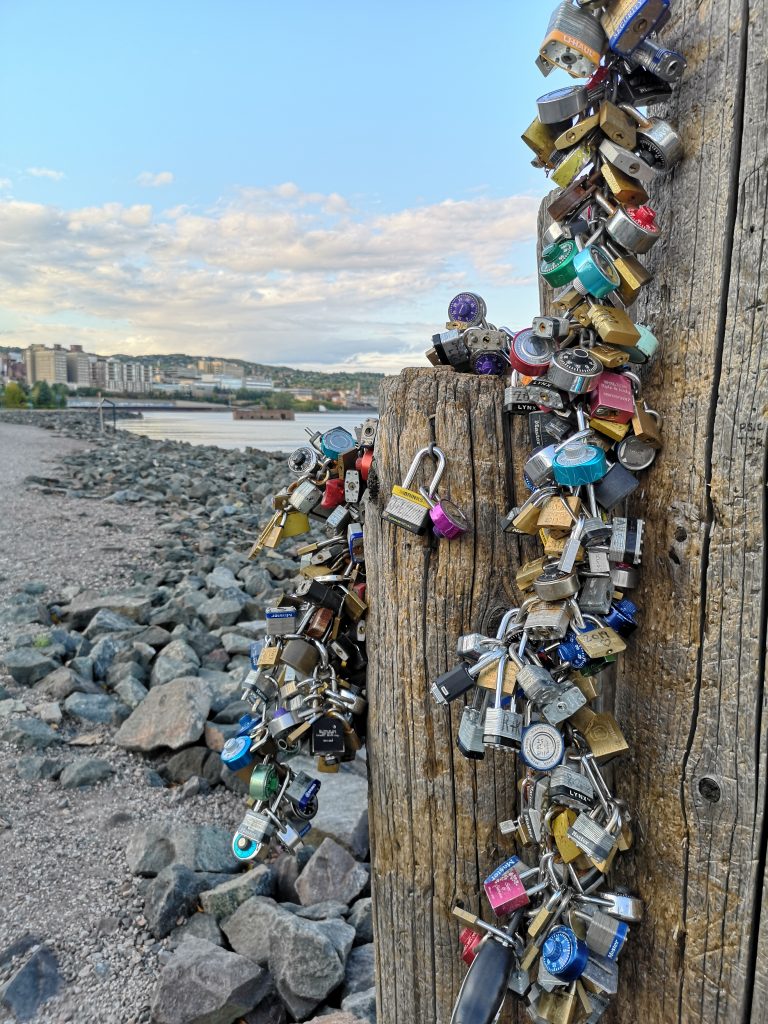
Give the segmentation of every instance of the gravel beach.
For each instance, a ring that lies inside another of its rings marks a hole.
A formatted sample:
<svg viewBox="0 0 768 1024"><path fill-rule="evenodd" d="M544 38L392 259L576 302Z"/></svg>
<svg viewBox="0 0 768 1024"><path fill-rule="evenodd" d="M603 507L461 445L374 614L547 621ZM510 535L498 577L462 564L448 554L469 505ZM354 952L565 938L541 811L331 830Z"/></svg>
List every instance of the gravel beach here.
<svg viewBox="0 0 768 1024"><path fill-rule="evenodd" d="M0 1024L30 1021L45 1024L193 1024L205 1020L276 1024L322 1016L328 1024L375 1020L367 864L367 822L365 763L346 766L312 841L340 879L361 878L349 892L312 891L314 847L307 847L298 863L287 855L243 875L230 854L229 837L243 813L243 784L221 767L217 751L236 727L249 641L261 635L263 606L291 586L296 567L289 548L253 565L244 557L285 473L282 454L227 452L125 434L99 436L91 423L66 414L0 414L0 518L6 539L0 550ZM280 950L255 959L252 934L265 935L264 915L277 913L284 933L297 928L316 956L327 955L334 983L298 999L281 978ZM237 878L248 879L236 901L211 898L209 914L206 892ZM230 928L229 916L245 898L252 913ZM213 981L195 964L222 957ZM157 696L170 702L133 725ZM301 871L304 881L302 907L293 884Z"/></svg>

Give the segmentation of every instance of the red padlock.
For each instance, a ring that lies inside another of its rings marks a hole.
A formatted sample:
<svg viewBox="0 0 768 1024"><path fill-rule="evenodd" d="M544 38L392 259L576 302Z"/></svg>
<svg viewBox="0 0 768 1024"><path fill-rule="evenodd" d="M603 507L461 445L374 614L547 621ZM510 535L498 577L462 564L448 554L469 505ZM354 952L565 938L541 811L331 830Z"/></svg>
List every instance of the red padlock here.
<svg viewBox="0 0 768 1024"><path fill-rule="evenodd" d="M327 481L322 499L320 503L320 507L332 510L344 502L344 480L340 478L331 478Z"/></svg>
<svg viewBox="0 0 768 1024"><path fill-rule="evenodd" d="M635 403L634 393L631 380L620 374L604 371L599 380L597 387L590 395L591 403L591 415L597 418L623 424L630 422L634 415Z"/></svg>
<svg viewBox="0 0 768 1024"><path fill-rule="evenodd" d="M658 231L656 224L656 213L649 205L645 205L638 207L627 207L627 214L638 224L647 230Z"/></svg>
<svg viewBox="0 0 768 1024"><path fill-rule="evenodd" d="M475 958L477 948L482 940L483 936L469 927L462 930L459 938L462 948L461 958L466 964L471 964Z"/></svg>
<svg viewBox="0 0 768 1024"><path fill-rule="evenodd" d="M554 339L541 337L533 333L532 328L527 328L516 333L512 339L509 350L509 358L512 367L519 372L534 378L546 372L557 349L557 343Z"/></svg>
<svg viewBox="0 0 768 1024"><path fill-rule="evenodd" d="M363 481L367 482L374 457L374 453L372 448L366 448L356 461L356 468L360 474Z"/></svg>

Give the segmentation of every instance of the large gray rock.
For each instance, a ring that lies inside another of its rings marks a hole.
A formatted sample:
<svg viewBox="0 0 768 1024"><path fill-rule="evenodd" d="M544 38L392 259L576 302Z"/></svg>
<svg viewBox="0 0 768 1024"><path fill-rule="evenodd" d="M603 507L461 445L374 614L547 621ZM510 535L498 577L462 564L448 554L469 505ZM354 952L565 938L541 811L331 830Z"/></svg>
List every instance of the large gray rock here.
<svg viewBox="0 0 768 1024"><path fill-rule="evenodd" d="M112 594L102 595L94 591L86 590L76 596L69 605L67 612L72 628L80 630L84 629L99 610L103 608L121 615L134 622L145 623L151 609L151 600L145 589L141 587L132 587Z"/></svg>
<svg viewBox="0 0 768 1024"><path fill-rule="evenodd" d="M152 1001L151 1011L154 1024L230 1024L255 1007L269 991L270 983L265 971L244 957L228 952L205 940L193 938L180 944L161 974Z"/></svg>
<svg viewBox="0 0 768 1024"><path fill-rule="evenodd" d="M231 833L226 829L209 825L152 825L138 829L130 838L126 847L126 857L131 873L150 877L156 875L164 868L173 863L182 864L194 871L230 874L238 870L238 864L231 850Z"/></svg>
<svg viewBox="0 0 768 1024"><path fill-rule="evenodd" d="M123 724L113 739L116 745L132 750L147 752L166 747L175 750L193 743L202 735L211 704L209 693L195 677L178 679L153 689Z"/></svg>
<svg viewBox="0 0 768 1024"><path fill-rule="evenodd" d="M302 904L309 905L327 900L336 900L349 904L359 896L368 883L369 879L368 871L360 864L342 847L331 838L325 838L294 884Z"/></svg>
<svg viewBox="0 0 768 1024"><path fill-rule="evenodd" d="M135 709L144 699L148 693L146 687L133 676L128 675L114 687L114 692L123 704L131 710Z"/></svg>
<svg viewBox="0 0 768 1024"><path fill-rule="evenodd" d="M208 591L212 594L235 587L238 587L238 583L232 570L223 566L217 566L214 570L207 575L205 581Z"/></svg>
<svg viewBox="0 0 768 1024"><path fill-rule="evenodd" d="M177 639L171 642L157 655L151 671L150 680L150 686L156 686L163 685L175 679L196 675L200 664L199 657L193 648L183 640Z"/></svg>
<svg viewBox="0 0 768 1024"><path fill-rule="evenodd" d="M183 749L169 758L164 770L164 775L170 783L181 784L196 776L204 778L212 787L220 783L221 777L222 764L219 755L204 747L195 746Z"/></svg>
<svg viewBox="0 0 768 1024"><path fill-rule="evenodd" d="M355 936L354 929L337 916L313 922L319 932L331 941L341 961L345 963L352 950Z"/></svg>
<svg viewBox="0 0 768 1024"><path fill-rule="evenodd" d="M364 1022L364 1024L376 1024L376 992L375 987L365 991L357 992L348 996L342 1000L342 1009L350 1013L359 1021Z"/></svg>
<svg viewBox="0 0 768 1024"><path fill-rule="evenodd" d="M198 912L192 915L184 924L173 929L170 935L171 946L175 948L179 943L195 938L199 938L223 947L224 942L222 933L215 919L209 914Z"/></svg>
<svg viewBox="0 0 768 1024"><path fill-rule="evenodd" d="M230 587L220 591L213 597L200 604L197 613L209 629L234 625L248 601L248 595L237 587Z"/></svg>
<svg viewBox="0 0 768 1024"><path fill-rule="evenodd" d="M241 677L236 678L225 672L207 669L201 669L199 673L200 678L204 681L210 695L211 705L211 712L217 713L240 697L243 688Z"/></svg>
<svg viewBox="0 0 768 1024"><path fill-rule="evenodd" d="M347 905L335 900L328 900L308 906L304 906L293 904L283 904L289 909L298 916L308 920L318 921L335 918L344 918L348 912Z"/></svg>
<svg viewBox="0 0 768 1024"><path fill-rule="evenodd" d="M34 952L27 962L15 972L8 982L0 990L0 1004L10 1011L17 1021L28 1022L45 1019L37 1015L40 1008L58 992L61 982L57 959L53 951L45 945Z"/></svg>
<svg viewBox="0 0 768 1024"><path fill-rule="evenodd" d="M90 679L82 677L70 667L59 667L47 675L35 684L34 690L55 700L62 701L75 692L90 693L102 693L101 688ZM81 662L90 659L74 659Z"/></svg>
<svg viewBox="0 0 768 1024"><path fill-rule="evenodd" d="M280 921L294 916L283 909L271 898L255 896L245 902L228 918L221 923L222 929L232 947L235 951L261 965L267 964L275 930Z"/></svg>
<svg viewBox="0 0 768 1024"><path fill-rule="evenodd" d="M290 915L275 922L272 936L269 957L269 970L280 996L297 1021L306 1019L344 979L344 962L332 940L322 929L329 924L337 925L341 922L311 922Z"/></svg>
<svg viewBox="0 0 768 1024"><path fill-rule="evenodd" d="M200 893L221 877L207 873L197 873L182 864L175 863L167 866L151 881L145 893L144 915L149 929L156 938L163 938L175 928L177 917L188 916L196 907Z"/></svg>
<svg viewBox="0 0 768 1024"><path fill-rule="evenodd" d="M353 906L347 918L349 924L355 928L356 934L356 945L359 945L373 942L372 903L371 897L365 897L358 900Z"/></svg>
<svg viewBox="0 0 768 1024"><path fill-rule="evenodd" d="M365 945L361 945L351 950L346 962L344 982L342 988L342 998L357 992L368 991L375 986L375 958L374 947L372 943Z"/></svg>
<svg viewBox="0 0 768 1024"><path fill-rule="evenodd" d="M64 702L64 712L72 717L82 720L95 723L116 725L124 721L129 713L129 709L113 698L105 694L89 694L74 692Z"/></svg>
<svg viewBox="0 0 768 1024"><path fill-rule="evenodd" d="M110 633L134 633L139 631L142 627L128 617L107 608L100 608L90 621L83 634L91 639Z"/></svg>
<svg viewBox="0 0 768 1024"><path fill-rule="evenodd" d="M218 921L231 916L237 908L253 896L266 896L270 897L274 895L274 877L270 867L260 863L250 870L224 882L213 889L201 893L200 900L203 910L214 917Z"/></svg>
<svg viewBox="0 0 768 1024"><path fill-rule="evenodd" d="M36 718L28 718L24 717L0 721L0 741L13 743L25 749L44 749L54 744L63 742L61 737L48 726Z"/></svg>
<svg viewBox="0 0 768 1024"><path fill-rule="evenodd" d="M29 755L18 761L16 769L19 778L28 781L56 780L62 772L62 766L56 761L43 755Z"/></svg>
<svg viewBox="0 0 768 1024"><path fill-rule="evenodd" d="M46 676L58 667L58 663L41 650L29 647L24 647L9 651L2 656L2 662L6 670L19 685L30 686Z"/></svg>
<svg viewBox="0 0 768 1024"><path fill-rule="evenodd" d="M62 788L66 789L90 786L110 778L114 771L111 765L106 760L95 758L79 758L66 766L61 773L60 782Z"/></svg>

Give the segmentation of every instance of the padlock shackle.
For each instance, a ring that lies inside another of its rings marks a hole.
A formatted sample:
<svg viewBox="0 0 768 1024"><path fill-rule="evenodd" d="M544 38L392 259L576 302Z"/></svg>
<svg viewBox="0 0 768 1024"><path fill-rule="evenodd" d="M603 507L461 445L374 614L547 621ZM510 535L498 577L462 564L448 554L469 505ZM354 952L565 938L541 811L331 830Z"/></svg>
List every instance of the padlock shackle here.
<svg viewBox="0 0 768 1024"><path fill-rule="evenodd" d="M429 487L430 493L434 493L439 483L445 468L445 457L441 450L433 443L417 451L406 476L403 481L402 487L409 490L420 467L422 460L427 456L434 458L437 463L437 467L430 483Z"/></svg>

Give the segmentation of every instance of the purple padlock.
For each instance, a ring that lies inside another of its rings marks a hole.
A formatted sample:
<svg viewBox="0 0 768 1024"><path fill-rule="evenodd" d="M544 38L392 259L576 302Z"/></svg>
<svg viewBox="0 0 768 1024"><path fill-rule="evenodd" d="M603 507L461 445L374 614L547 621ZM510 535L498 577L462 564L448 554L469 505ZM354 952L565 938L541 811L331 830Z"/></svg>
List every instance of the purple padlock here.
<svg viewBox="0 0 768 1024"><path fill-rule="evenodd" d="M440 499L436 493L428 491L425 487L419 487L420 492L430 506L429 514L435 535L444 539L452 540L466 533L469 528L469 523L466 517L456 504L446 499Z"/></svg>

